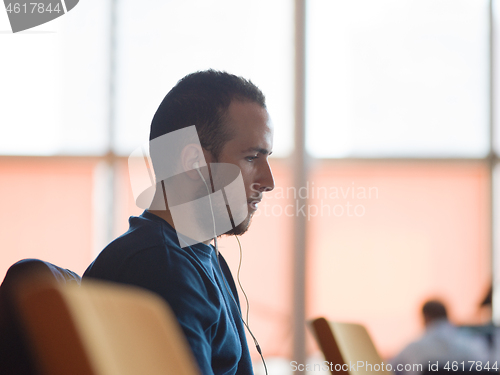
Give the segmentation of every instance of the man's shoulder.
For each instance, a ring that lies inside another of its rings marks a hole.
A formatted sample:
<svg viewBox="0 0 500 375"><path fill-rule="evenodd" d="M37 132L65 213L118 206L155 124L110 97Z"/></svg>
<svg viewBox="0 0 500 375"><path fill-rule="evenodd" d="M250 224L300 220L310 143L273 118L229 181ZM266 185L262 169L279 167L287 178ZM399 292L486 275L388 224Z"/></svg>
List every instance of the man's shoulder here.
<svg viewBox="0 0 500 375"><path fill-rule="evenodd" d="M122 235L110 243L103 251L105 250L109 251L117 248L121 251L128 250L132 252L136 252L146 248L157 247L163 247L167 246L174 247L179 247L174 230L166 222L162 223L160 219L154 220L144 215L129 218L129 229Z"/></svg>
<svg viewBox="0 0 500 375"><path fill-rule="evenodd" d="M126 233L117 238L104 248L94 261L87 269L83 276L97 278L112 281L134 283L136 278L141 281L146 279L157 283L174 282L188 282L207 283L212 276L213 271L211 269L213 248L203 244L199 244L182 248L179 243L175 230L165 221L146 211L141 217L133 217L129 218L130 228Z"/></svg>
<svg viewBox="0 0 500 375"><path fill-rule="evenodd" d="M114 240L105 247L103 252L107 252L118 253L122 256L130 256L145 249L157 247L163 248L167 247L179 247L174 230L166 222L162 223L159 218L155 220L143 214L137 217L133 216L129 218L129 229L125 233Z"/></svg>
<svg viewBox="0 0 500 375"><path fill-rule="evenodd" d="M131 263L140 262L141 259L148 259L159 262L164 255L171 251L176 251L180 248L174 231L167 223L151 217L152 214L129 218L129 230L111 242L102 250L94 261L85 272L84 277L95 277L108 276L112 278L113 273L117 273L122 268Z"/></svg>
<svg viewBox="0 0 500 375"><path fill-rule="evenodd" d="M90 278L138 286L154 292L163 297L175 311L179 310L186 311L190 308L186 305L199 306L204 305L203 311L210 316L210 322L214 322L220 311L220 297L214 277L213 262L213 248L203 244L199 244L182 248L179 244L175 230L155 221L150 222L142 217L130 219L130 229L123 235L116 239L105 248L83 274L83 279Z"/></svg>

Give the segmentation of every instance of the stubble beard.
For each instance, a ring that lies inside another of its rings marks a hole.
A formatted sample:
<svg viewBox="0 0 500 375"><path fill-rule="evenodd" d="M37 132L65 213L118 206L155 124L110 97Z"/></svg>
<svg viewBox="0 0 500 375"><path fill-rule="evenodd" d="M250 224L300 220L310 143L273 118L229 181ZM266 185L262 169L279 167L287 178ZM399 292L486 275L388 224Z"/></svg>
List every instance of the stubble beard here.
<svg viewBox="0 0 500 375"><path fill-rule="evenodd" d="M250 226L253 214L249 213L248 213L247 217L239 224L232 229L225 233L224 234L224 235L231 236L238 236L242 235L247 232ZM232 221L232 217L231 215L231 219Z"/></svg>
<svg viewBox="0 0 500 375"><path fill-rule="evenodd" d="M238 236L242 235L247 232L250 226L253 214L248 211L247 217L239 224L235 226L230 230L220 235L218 235L218 237L222 235L231 236ZM226 210L232 224L234 223L234 220L229 206L225 206ZM214 163L219 163L218 157L214 157ZM211 176L211 170L209 173L210 173ZM214 209L212 206L212 210Z"/></svg>
<svg viewBox="0 0 500 375"><path fill-rule="evenodd" d="M224 233L216 235L217 237L224 235L229 236L239 236L247 232L250 226L252 219L253 213L248 211L247 217L240 223L228 231ZM224 206L214 207L212 204L210 208L215 218L219 217L223 217L228 215L232 224L234 223L234 219L229 206ZM205 225L206 215L195 215L194 220L198 221L201 226ZM202 196L207 194L206 186L202 185L198 193L198 196Z"/></svg>

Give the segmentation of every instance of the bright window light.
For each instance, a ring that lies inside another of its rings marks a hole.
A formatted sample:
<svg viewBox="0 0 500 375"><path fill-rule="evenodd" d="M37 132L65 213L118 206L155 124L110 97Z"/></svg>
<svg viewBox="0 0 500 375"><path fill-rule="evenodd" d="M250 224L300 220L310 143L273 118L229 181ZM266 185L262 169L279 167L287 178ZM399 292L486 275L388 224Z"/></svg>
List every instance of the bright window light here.
<svg viewBox="0 0 500 375"><path fill-rule="evenodd" d="M386 0L362 0L350 1L317 0L308 2L307 109L307 144L309 152L317 157L482 157L488 153L488 2L484 0L420 0L416 1Z"/></svg>
<svg viewBox="0 0 500 375"><path fill-rule="evenodd" d="M161 2L150 0L141 3L141 12L137 12L137 3L130 0L119 1L118 61L117 118L118 130L116 135L115 150L121 154L127 154L147 140L152 117L163 98L179 79L189 73L210 68L222 70L251 79L266 95L269 112L275 126L274 155L283 156L290 152L292 146L293 112L293 2L286 0L244 2L228 0L220 0L215 3L203 1L169 1Z"/></svg>

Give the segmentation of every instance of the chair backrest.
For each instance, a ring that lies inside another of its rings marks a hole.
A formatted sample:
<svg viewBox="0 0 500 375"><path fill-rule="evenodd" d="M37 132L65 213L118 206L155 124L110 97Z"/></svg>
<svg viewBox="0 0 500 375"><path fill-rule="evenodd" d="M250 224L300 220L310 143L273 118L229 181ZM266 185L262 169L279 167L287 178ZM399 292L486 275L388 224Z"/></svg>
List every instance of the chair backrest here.
<svg viewBox="0 0 500 375"><path fill-rule="evenodd" d="M312 321L311 325L319 345L331 370L347 373L351 375L371 375L374 373L392 374L392 372L386 369L386 364L382 364L382 360L377 351L366 329L360 324L336 322L330 322L323 318L319 318Z"/></svg>
<svg viewBox="0 0 500 375"><path fill-rule="evenodd" d="M18 318L19 314L15 301L15 293L19 285L26 283L35 278L43 277L57 283L66 284L80 284L81 279L79 275L67 269L64 269L53 264L37 259L24 259L12 265L8 270L3 281L0 285L0 374L5 375L37 375L38 373L26 335Z"/></svg>
<svg viewBox="0 0 500 375"><path fill-rule="evenodd" d="M20 288L17 294L18 306L27 332L32 341L35 353L43 373L54 375L64 374L87 375L130 375L134 374L195 375L199 374L196 364L176 319L165 302L159 297L147 291L137 288L92 281L87 281L81 286L42 282L37 285L30 283Z"/></svg>

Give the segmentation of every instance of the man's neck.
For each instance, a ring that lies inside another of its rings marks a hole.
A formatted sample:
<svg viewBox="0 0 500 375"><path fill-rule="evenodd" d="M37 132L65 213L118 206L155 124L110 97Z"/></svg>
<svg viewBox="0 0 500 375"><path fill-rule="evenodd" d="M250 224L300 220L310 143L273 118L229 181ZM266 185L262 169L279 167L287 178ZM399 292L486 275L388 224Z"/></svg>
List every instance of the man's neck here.
<svg viewBox="0 0 500 375"><path fill-rule="evenodd" d="M171 225L174 230L176 229L174 223L170 210L168 208L165 210L153 210L149 209L147 210L148 212L157 216L161 218ZM202 242L208 246L212 240L213 239L210 239Z"/></svg>
<svg viewBox="0 0 500 375"><path fill-rule="evenodd" d="M172 216L170 212L170 210L156 210L148 209L147 211L150 213L155 215L161 218L167 222L175 229L175 227Z"/></svg>

